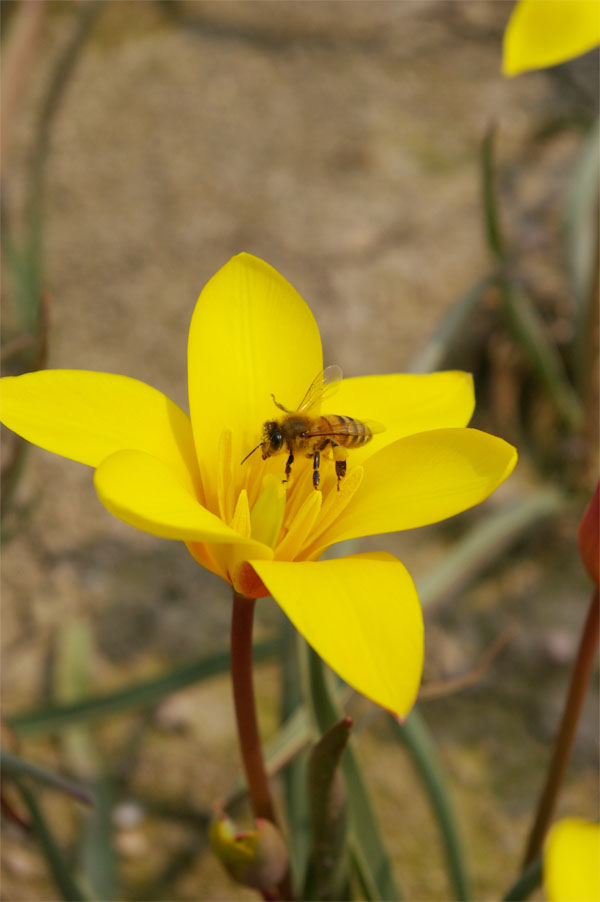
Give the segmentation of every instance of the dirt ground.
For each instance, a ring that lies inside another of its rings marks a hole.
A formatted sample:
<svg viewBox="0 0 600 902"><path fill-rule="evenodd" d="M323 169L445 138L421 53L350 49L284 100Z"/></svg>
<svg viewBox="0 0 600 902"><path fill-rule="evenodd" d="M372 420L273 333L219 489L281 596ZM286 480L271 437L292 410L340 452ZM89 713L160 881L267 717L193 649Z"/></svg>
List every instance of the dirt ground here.
<svg viewBox="0 0 600 902"><path fill-rule="evenodd" d="M598 101L586 88L587 69L572 65L565 74L537 73L508 81L500 76L501 37L512 3L430 0L398 2L116 2L105 3L75 66L51 126L44 200L44 282L50 317L48 366L120 372L152 383L186 408L186 335L194 303L205 281L233 254L246 249L280 269L311 305L321 329L327 362L340 364L347 375L404 371L458 297L490 270L480 194L478 155L485 129L495 124L505 224L530 276L550 298L566 291L559 242L561 198L582 139L572 128L543 143L533 139L540 129ZM570 514L527 537L469 591L440 604L428 615L426 678L440 680L468 671L509 624L515 635L486 676L465 692L421 705L445 764L472 864L475 899L497 899L516 874L590 592L573 538L581 503ZM16 497L21 523L2 551L3 714L19 713L49 698L58 644L73 621L90 629L90 687L105 692L227 645L230 607L227 587L199 569L182 545L143 535L112 518L96 499L89 469L31 448ZM115 837L123 879L120 897L134 899L190 841L184 821L156 816L158 803L205 810L229 788L239 771L228 679L223 677L178 694L145 718L123 717L95 728L91 740L106 762L126 761L134 736L141 731L126 795L115 799ZM407 760L379 719L357 741L405 898L438 901L450 897L437 832ZM78 14L79 4L51 2L11 132L11 165L4 175L5 221L18 228L40 104ZM597 689L586 706L560 811L595 818L598 807ZM254 894L232 884L209 854L191 844L190 862L151 898L186 900L252 899ZM3 846L3 900L56 899L37 849L9 826ZM424 579L474 514L448 525L364 543L397 553L418 580ZM23 740L20 753L43 764L77 770L68 741ZM525 453L516 474L477 516L544 484ZM279 688L276 668L268 663L257 668L263 730L275 729ZM78 828L71 805L46 795L44 808L65 837ZM272 601L259 603L259 630L269 636L280 620ZM493 410L483 409L483 419L505 434ZM359 716L370 709L355 701Z"/></svg>

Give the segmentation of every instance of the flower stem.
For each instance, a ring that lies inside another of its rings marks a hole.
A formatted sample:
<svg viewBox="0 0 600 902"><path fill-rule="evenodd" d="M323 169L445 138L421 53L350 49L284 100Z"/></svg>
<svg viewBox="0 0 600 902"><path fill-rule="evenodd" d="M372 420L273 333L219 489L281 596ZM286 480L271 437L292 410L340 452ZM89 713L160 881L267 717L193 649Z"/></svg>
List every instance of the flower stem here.
<svg viewBox="0 0 600 902"><path fill-rule="evenodd" d="M234 592L231 628L231 668L235 710L240 748L252 806L255 818L263 818L277 824L265 768L257 721L253 685L252 654L252 631L255 600L246 598Z"/></svg>
<svg viewBox="0 0 600 902"><path fill-rule="evenodd" d="M598 645L600 620L600 599L597 587L592 598L582 633L566 702L544 788L539 800L536 818L530 834L523 865L524 869L539 856L555 808L559 789L569 761L579 719L594 666L596 649Z"/></svg>

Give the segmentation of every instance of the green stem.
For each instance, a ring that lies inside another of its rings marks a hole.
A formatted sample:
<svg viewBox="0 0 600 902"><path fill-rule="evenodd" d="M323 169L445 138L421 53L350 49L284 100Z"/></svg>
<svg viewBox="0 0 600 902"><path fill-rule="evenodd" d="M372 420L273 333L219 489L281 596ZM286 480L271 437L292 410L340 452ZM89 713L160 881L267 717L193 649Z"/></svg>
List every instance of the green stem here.
<svg viewBox="0 0 600 902"><path fill-rule="evenodd" d="M265 819L277 824L263 757L257 720L253 684L252 653L252 631L255 600L245 598L234 591L231 627L231 669L235 709L239 742L251 803L255 817Z"/></svg>
<svg viewBox="0 0 600 902"><path fill-rule="evenodd" d="M530 834L523 865L523 870L540 855L544 840L554 812L560 786L568 764L581 712L594 665L599 636L600 616L600 599L597 587L592 598L583 630L571 679L569 690L544 788L539 800L536 818Z"/></svg>

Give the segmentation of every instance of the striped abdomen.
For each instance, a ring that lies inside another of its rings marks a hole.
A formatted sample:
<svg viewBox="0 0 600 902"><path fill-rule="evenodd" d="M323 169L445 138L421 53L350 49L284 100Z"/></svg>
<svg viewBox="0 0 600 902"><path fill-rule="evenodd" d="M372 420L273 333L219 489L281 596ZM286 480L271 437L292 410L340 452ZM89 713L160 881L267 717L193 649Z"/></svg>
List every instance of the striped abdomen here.
<svg viewBox="0 0 600 902"><path fill-rule="evenodd" d="M346 448L352 448L359 447L367 443L372 437L372 433L368 425L361 421L350 417L335 415L319 416L319 432L325 436L330 435L332 440L336 443Z"/></svg>

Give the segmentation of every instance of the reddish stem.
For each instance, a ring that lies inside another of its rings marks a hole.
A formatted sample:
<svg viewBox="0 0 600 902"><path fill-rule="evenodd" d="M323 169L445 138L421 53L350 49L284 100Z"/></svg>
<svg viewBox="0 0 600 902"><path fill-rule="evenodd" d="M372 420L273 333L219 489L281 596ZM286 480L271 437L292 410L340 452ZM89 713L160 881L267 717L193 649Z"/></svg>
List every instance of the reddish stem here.
<svg viewBox="0 0 600 902"><path fill-rule="evenodd" d="M235 709L240 748L252 806L255 818L264 818L276 824L276 819L263 758L257 721L253 685L252 652L252 631L255 600L246 598L234 592L231 628L231 668Z"/></svg>
<svg viewBox="0 0 600 902"><path fill-rule="evenodd" d="M231 669L235 709L239 742L249 793L254 814L256 820L263 818L277 825L277 821L265 767L257 721L253 682L252 653L252 631L255 600L246 598L234 591L231 627ZM262 892L263 898L267 900L276 899L291 900L293 896L288 872L277 888L277 894Z"/></svg>
<svg viewBox="0 0 600 902"><path fill-rule="evenodd" d="M600 621L600 599L597 587L592 598L581 637L568 694L544 788L539 800L536 818L530 834L523 865L523 870L540 855L546 834L553 816L559 789L569 761L578 723L595 662L596 649L598 645Z"/></svg>

